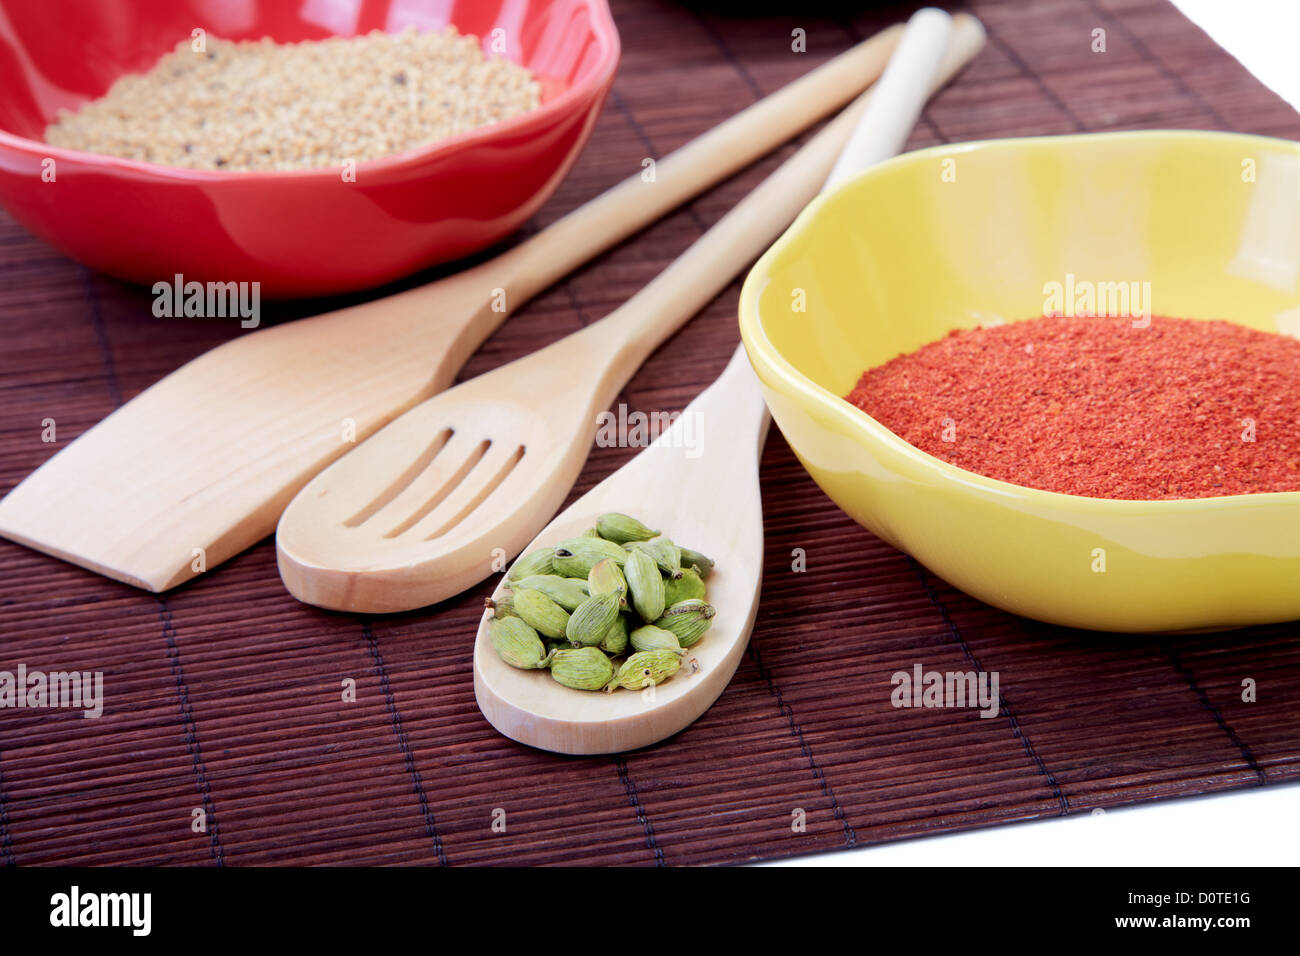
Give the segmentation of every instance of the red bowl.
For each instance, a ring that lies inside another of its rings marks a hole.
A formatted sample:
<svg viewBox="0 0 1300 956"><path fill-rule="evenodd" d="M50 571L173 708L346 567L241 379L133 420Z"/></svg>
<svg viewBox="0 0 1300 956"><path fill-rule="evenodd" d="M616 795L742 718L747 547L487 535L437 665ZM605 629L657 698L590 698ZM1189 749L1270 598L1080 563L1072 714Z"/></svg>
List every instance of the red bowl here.
<svg viewBox="0 0 1300 956"><path fill-rule="evenodd" d="M58 3L0 0L0 202L18 221L74 258L114 275L150 285L182 273L186 281L260 281L263 296L323 295L373 286L489 246L518 228L554 191L585 144L612 82L619 55L619 39L606 0L63 0ZM542 105L527 114L423 147L357 164L355 182L345 182L341 169L252 172L188 170L45 145L42 132L62 108L73 109L104 93L121 74L145 71L197 28L226 39L270 38L281 42L448 24L491 42L493 29L505 30L506 55L530 69L543 83Z"/></svg>

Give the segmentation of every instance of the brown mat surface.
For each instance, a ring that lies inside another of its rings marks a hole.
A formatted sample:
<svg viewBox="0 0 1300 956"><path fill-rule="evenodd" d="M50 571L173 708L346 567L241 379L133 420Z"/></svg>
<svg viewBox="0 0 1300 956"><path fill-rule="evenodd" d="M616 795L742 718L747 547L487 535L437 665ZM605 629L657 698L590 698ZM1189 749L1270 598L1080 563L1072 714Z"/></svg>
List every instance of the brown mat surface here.
<svg viewBox="0 0 1300 956"><path fill-rule="evenodd" d="M1029 623L971 600L850 522L810 481L775 428L762 461L768 555L764 599L750 649L728 691L699 722L666 744L616 758L566 758L531 750L495 734L475 708L471 680L471 639L488 584L426 612L378 620L328 614L298 604L281 589L269 541L182 589L157 598L0 540L0 668L103 670L107 703L98 721L67 711L0 710L0 861L10 864L227 864L722 863L830 850L929 833L1300 778L1300 645L1295 624L1188 638L1100 636ZM1300 137L1300 117L1163 0L978 0L970 5L990 31L980 59L929 107L910 145L989 137L1148 127L1195 127ZM8 490L57 448L39 441L41 419L57 419L61 445L170 370L240 331L229 322L154 319L147 292L86 271L0 215L0 493ZM911 13L906 3L843 19L813 14L762 19L692 11L664 0L619 0L614 6L626 50L613 94L581 162L535 223L539 227L871 32ZM474 357L464 374L476 375L597 319L637 290L779 162L773 156L534 301ZM720 372L737 340L735 285L649 361L618 400L644 411L679 409ZM1000 672L1003 712L986 721L970 710L892 710L890 674L919 662L938 671L978 666ZM595 448L575 495L610 473L635 450ZM272 319L320 310L319 303L275 308ZM807 29L808 53L790 53L792 28ZM1091 30L1107 29L1108 52L1089 52ZM1241 702L1241 680L1258 682L1258 703ZM357 702L340 703L340 682L356 679ZM507 811L507 833L491 831L493 809ZM792 549L806 550L807 571L791 571ZM194 809L206 811L207 833L191 830ZM806 833L790 827L797 807L807 812Z"/></svg>

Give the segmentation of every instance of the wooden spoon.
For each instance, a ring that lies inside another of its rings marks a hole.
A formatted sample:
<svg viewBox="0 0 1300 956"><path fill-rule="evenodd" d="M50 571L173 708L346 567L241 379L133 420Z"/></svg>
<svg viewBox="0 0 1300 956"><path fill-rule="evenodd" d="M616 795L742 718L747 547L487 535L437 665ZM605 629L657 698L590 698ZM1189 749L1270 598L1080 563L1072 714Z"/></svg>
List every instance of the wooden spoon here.
<svg viewBox="0 0 1300 956"><path fill-rule="evenodd" d="M507 252L487 262L422 287L343 310L249 333L209 351L142 392L50 459L0 501L0 535L138 587L161 592L213 567L270 534L287 502L318 471L412 405L446 388L475 349L519 306L573 269L764 154L847 102L877 78L902 31L897 27L884 31L747 109L658 162L654 183L643 182L640 172Z"/></svg>
<svg viewBox="0 0 1300 956"><path fill-rule="evenodd" d="M279 569L287 588L300 600L331 609L382 613L412 609L441 601L483 580L530 540L567 495L588 455L594 422L646 357L686 320L706 305L767 247L816 193L872 97L869 92L835 119L639 293L606 318L542 350L458 386L416 406L312 480L284 511L277 534ZM983 36L976 20L960 15L954 44L932 88L940 86L978 51Z"/></svg>
<svg viewBox="0 0 1300 956"><path fill-rule="evenodd" d="M712 626L686 656L680 672L660 686L641 692L619 690L609 694L573 690L556 683L547 672L520 670L500 660L487 634L488 612L479 627L474 652L475 695L484 717L503 734L531 746L563 753L585 754L627 751L661 740L691 723L719 697L740 662L756 617L763 565L763 523L757 464L770 422L760 389L742 349L737 350L720 378L689 405L678 420L656 442L577 501L543 529L532 544L540 547L582 534L602 512L629 512L682 545L704 551L717 565L707 579L707 599L717 610Z"/></svg>
<svg viewBox="0 0 1300 956"><path fill-rule="evenodd" d="M493 613L485 610L476 638L474 660L475 697L485 718L507 737L545 750L579 754L619 752L646 746L680 731L711 706L729 682L744 651L755 620L763 570L763 520L757 467L770 421L761 391L742 348L738 348L720 378L684 410L682 417L651 446L560 514L526 548L530 551L584 533L602 512L630 512L682 545L702 551L716 562L706 579L707 599L716 609L712 627L687 653L681 670L660 686L603 694L564 688L542 670L520 670L505 663L494 649L487 629ZM955 34L948 14L926 8L914 15L851 140L827 180L826 188L900 150L915 122L945 53L983 42L978 24L960 23ZM504 578L494 597L507 590Z"/></svg>

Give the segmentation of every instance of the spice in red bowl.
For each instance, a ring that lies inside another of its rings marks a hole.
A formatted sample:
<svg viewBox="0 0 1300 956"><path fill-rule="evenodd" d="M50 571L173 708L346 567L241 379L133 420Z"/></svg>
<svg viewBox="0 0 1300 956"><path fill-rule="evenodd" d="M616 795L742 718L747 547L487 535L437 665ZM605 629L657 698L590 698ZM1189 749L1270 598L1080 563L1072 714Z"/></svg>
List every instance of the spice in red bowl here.
<svg viewBox="0 0 1300 956"><path fill-rule="evenodd" d="M1143 328L1128 318L1054 316L957 332L864 373L847 399L915 447L963 469L1026 487L1095 498L1152 500L1196 498L1300 490L1300 340L1227 322L1155 317Z"/></svg>

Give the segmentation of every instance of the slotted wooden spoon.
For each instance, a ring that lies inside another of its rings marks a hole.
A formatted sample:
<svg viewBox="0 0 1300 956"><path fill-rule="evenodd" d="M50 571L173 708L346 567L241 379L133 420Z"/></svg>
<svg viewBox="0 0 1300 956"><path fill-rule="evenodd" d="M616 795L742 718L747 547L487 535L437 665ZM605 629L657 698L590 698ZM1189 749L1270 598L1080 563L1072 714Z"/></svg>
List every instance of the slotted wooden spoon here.
<svg viewBox="0 0 1300 956"><path fill-rule="evenodd" d="M836 118L640 292L606 318L531 355L462 384L416 406L312 480L284 511L277 533L278 568L287 587L300 600L331 609L383 613L417 608L443 600L484 579L532 538L563 501L586 460L597 413L605 409L642 362L665 338L709 302L767 247L817 192L870 100L869 92ZM956 40L932 88L941 85L978 51L983 33L972 18L958 17Z"/></svg>
<svg viewBox="0 0 1300 956"><path fill-rule="evenodd" d="M620 690L607 694L573 690L558 684L545 671L516 669L505 663L494 650L487 630L492 612L485 612L477 634L474 655L475 696L481 711L492 725L512 739L550 751L590 754L631 750L662 740L689 725L719 697L737 668L755 621L763 571L763 520L758 467L770 420L759 386L741 346L717 381L694 400L661 439L560 514L527 546L530 550L582 534L603 512L632 512L682 545L704 551L716 564L706 579L708 600L716 609L712 627L686 654L681 671L663 684L636 692ZM945 12L925 8L913 16L898 49L872 95L872 101L826 183L827 190L854 173L899 151L917 118L952 37L952 21ZM972 36L966 24L957 42L969 42Z"/></svg>
<svg viewBox="0 0 1300 956"><path fill-rule="evenodd" d="M658 162L654 183L644 182L639 173L505 253L481 265L413 290L355 307L246 334L200 356L134 398L50 459L0 501L0 535L138 587L163 591L213 567L272 533L284 506L312 475L409 407L448 386L471 353L513 310L581 264L776 147L854 97L880 74L902 31L894 26L737 115ZM444 461L458 451L459 441L448 448Z"/></svg>

